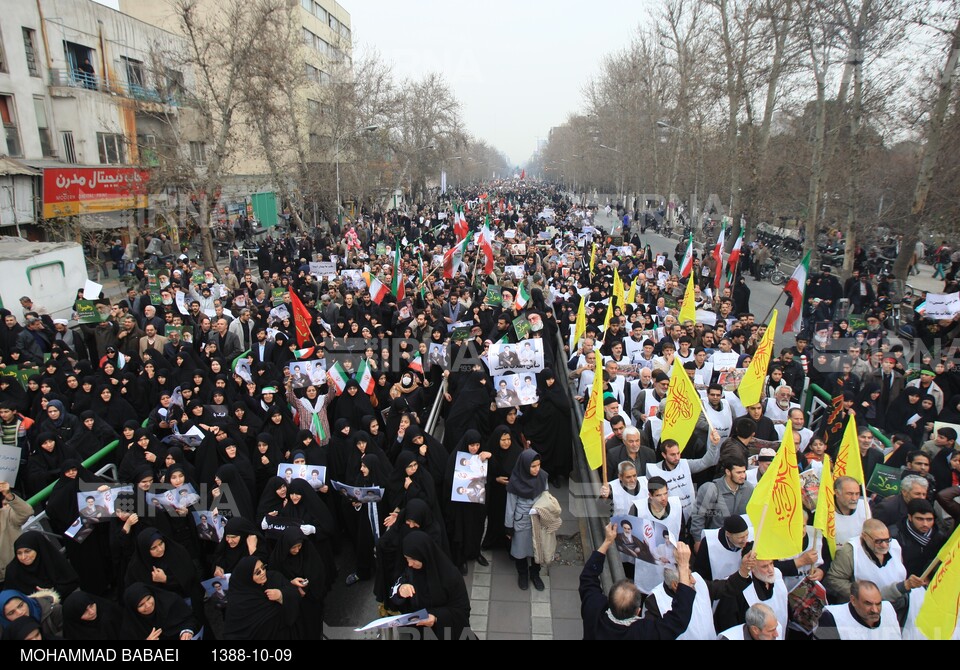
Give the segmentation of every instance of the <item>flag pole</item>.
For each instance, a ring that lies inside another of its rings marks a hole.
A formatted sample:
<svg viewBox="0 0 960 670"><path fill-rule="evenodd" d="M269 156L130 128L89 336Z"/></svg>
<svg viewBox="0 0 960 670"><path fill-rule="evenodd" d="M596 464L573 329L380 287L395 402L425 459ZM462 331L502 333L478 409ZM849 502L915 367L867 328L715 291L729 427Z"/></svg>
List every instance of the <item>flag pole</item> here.
<svg viewBox="0 0 960 670"><path fill-rule="evenodd" d="M765 318L759 323L763 324L767 324L781 298L785 295L785 291L781 291L777 298L771 307Z"/></svg>
<svg viewBox="0 0 960 670"><path fill-rule="evenodd" d="M922 575L920 575L920 579L927 581L936 568L940 565L941 562L939 558L934 558Z"/></svg>
<svg viewBox="0 0 960 670"><path fill-rule="evenodd" d="M865 486L862 482L860 486L861 490L862 498L864 505L866 519L872 519L872 512L870 506L868 502L867 493Z"/></svg>

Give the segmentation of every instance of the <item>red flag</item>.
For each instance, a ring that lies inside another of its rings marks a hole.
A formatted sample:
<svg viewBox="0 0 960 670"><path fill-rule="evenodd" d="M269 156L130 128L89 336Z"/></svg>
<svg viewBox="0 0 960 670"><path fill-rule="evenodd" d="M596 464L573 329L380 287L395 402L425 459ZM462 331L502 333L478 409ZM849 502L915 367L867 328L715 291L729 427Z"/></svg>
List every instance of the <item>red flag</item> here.
<svg viewBox="0 0 960 670"><path fill-rule="evenodd" d="M715 271L715 278L714 287L716 291L720 290L722 282L723 270L723 255L725 243L725 230L721 224L721 230L719 238L714 250L713 255L716 264Z"/></svg>
<svg viewBox="0 0 960 670"><path fill-rule="evenodd" d="M293 310L293 318L295 326L297 339L299 347L304 347L305 342L312 339L310 328L313 322L313 318L305 306L293 290L290 288L289 293Z"/></svg>

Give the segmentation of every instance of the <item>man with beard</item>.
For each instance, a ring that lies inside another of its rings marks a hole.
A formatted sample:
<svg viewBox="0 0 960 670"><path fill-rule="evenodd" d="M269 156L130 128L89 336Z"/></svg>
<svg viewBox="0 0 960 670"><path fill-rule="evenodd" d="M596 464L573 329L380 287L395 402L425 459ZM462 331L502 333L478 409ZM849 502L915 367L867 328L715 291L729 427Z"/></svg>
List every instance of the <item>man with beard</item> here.
<svg viewBox="0 0 960 670"><path fill-rule="evenodd" d="M772 609L778 621L787 621L788 613L788 592L781 573L772 560L755 560L748 574L744 574L743 568L731 577L728 586L731 592L737 592L736 597L720 599L715 614L715 622L717 630L725 630L746 622L746 614L750 607L759 603L765 604ZM755 555L752 551L744 565L750 566L750 558L756 559ZM778 635L782 639L782 629Z"/></svg>

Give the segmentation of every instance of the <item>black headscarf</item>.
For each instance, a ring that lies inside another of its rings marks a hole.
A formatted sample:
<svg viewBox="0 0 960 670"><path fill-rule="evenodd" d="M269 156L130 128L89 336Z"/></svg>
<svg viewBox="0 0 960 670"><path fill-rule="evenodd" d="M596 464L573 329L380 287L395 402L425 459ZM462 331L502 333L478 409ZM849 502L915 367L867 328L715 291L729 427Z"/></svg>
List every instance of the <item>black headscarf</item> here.
<svg viewBox="0 0 960 670"><path fill-rule="evenodd" d="M261 536L256 527L249 520L238 517L234 517L228 520L224 528L223 539L221 539L214 553L213 564L222 569L224 573L231 573L240 560L251 555L247 543L250 536L258 537L258 552L262 551L260 542ZM240 537L240 540L235 548L231 548L226 539L227 535Z"/></svg>
<svg viewBox="0 0 960 670"><path fill-rule="evenodd" d="M402 547L403 555L420 562L423 566L417 570L407 567L401 580L414 586L415 592L413 598L403 599L398 603L402 611L409 612L424 609L438 619L433 630L443 636L449 631L452 639L459 639L464 628L469 627L470 603L463 577L453 563L440 550L427 534L415 530L404 538Z"/></svg>
<svg viewBox="0 0 960 670"><path fill-rule="evenodd" d="M64 639L75 641L118 640L123 616L120 609L116 603L81 591L76 591L63 600ZM97 615L93 621L85 621L81 618L90 605L96 605Z"/></svg>
<svg viewBox="0 0 960 670"><path fill-rule="evenodd" d="M14 543L14 550L25 549L32 549L37 555L32 564L28 566L22 564L16 557L7 565L5 575L5 588L17 590L29 594L41 589L53 589L62 597L68 596L78 587L79 579L76 571L63 554L45 537L39 531L29 531L21 535Z"/></svg>
<svg viewBox="0 0 960 670"><path fill-rule="evenodd" d="M248 557L241 560L233 570L231 578L228 607L224 624L224 635L226 640L289 640L300 609L300 594L278 571L268 571L266 581L263 585L255 583L253 573L259 558ZM265 593L267 589L281 590L283 597L282 604L268 599Z"/></svg>
<svg viewBox="0 0 960 670"><path fill-rule="evenodd" d="M500 424L492 433L488 441L486 450L492 454L488 471L488 482L498 477L510 477L523 449L513 437L512 432L508 426ZM500 439L505 434L511 435L511 446L505 450L500 448Z"/></svg>
<svg viewBox="0 0 960 670"><path fill-rule="evenodd" d="M283 532L270 558L269 565L274 568L288 580L299 577L309 580L309 585L305 590L307 599L321 602L326 592L326 571L323 561L312 544L298 527L287 527ZM300 551L295 555L290 554L290 549L298 544L302 545Z"/></svg>
<svg viewBox="0 0 960 670"><path fill-rule="evenodd" d="M279 489L288 487L286 480L280 476L275 476L268 479L262 493L258 504L254 521L258 523L271 512L281 513L284 509L287 502L287 498L276 495Z"/></svg>
<svg viewBox="0 0 960 670"><path fill-rule="evenodd" d="M122 638L128 640L145 640L155 628L163 630L160 639L168 641L178 640L182 631L188 630L196 633L199 629L190 607L180 595L140 582L129 585L123 595L124 608L122 630ZM146 616L139 614L138 605L146 596L153 596L155 604L153 613Z"/></svg>
<svg viewBox="0 0 960 670"><path fill-rule="evenodd" d="M402 451L399 456L387 485L387 495L388 505L390 509L406 507L412 499L420 498L428 503L431 509L435 507L436 499L432 478L419 463L418 455L409 451ZM406 468L412 463L418 463L418 468L411 478L412 482L409 488L405 488Z"/></svg>
<svg viewBox="0 0 960 670"><path fill-rule="evenodd" d="M27 640L27 636L39 630L42 632L42 627L40 622L33 617L28 615L19 618L10 623L5 629L3 633L3 639L9 641L23 641Z"/></svg>
<svg viewBox="0 0 960 670"><path fill-rule="evenodd" d="M129 586L138 582L151 585L157 589L176 593L185 598L191 597L199 583L197 573L189 553L179 544L172 540L158 529L148 527L140 531L136 538L134 554L127 568L125 583ZM164 542L164 555L158 559L150 555L150 547L158 539ZM162 583L153 582L153 568L162 569L166 575L166 582Z"/></svg>
<svg viewBox="0 0 960 670"><path fill-rule="evenodd" d="M239 469L233 464L220 465L216 473L216 477L221 483L219 487L221 495L218 501L214 501L214 506L223 506L229 504L231 508L232 516L241 516L248 519L253 518L255 510L252 502L247 484L242 477Z"/></svg>
<svg viewBox="0 0 960 670"><path fill-rule="evenodd" d="M525 499L535 499L547 488L547 473L542 467L536 477L531 476L530 469L532 464L541 460L539 455L533 450L526 450L519 457L509 478L509 482L507 486L507 491Z"/></svg>

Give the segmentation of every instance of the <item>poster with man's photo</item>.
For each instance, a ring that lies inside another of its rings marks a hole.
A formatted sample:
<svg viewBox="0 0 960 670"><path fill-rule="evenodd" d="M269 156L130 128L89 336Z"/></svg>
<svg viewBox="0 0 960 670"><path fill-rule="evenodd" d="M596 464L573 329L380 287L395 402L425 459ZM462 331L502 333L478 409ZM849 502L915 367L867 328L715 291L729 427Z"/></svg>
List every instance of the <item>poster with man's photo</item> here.
<svg viewBox="0 0 960 670"><path fill-rule="evenodd" d="M292 387L299 390L312 385L316 386L326 383L326 362L324 358L319 360L301 361L292 362L288 364Z"/></svg>
<svg viewBox="0 0 960 670"><path fill-rule="evenodd" d="M336 481L331 482L334 489L349 500L353 502L365 503L380 502L384 494L384 489L379 487L362 487L352 486Z"/></svg>
<svg viewBox="0 0 960 670"><path fill-rule="evenodd" d="M115 504L119 495L132 493L133 487L129 486L118 486L104 490L81 491L76 494L80 516L85 522L98 523L108 520L116 516Z"/></svg>
<svg viewBox="0 0 960 670"><path fill-rule="evenodd" d="M650 564L665 567L675 566L675 559L674 555L676 539L672 537L666 525L658 521L623 515L613 517L612 521L617 527L617 537L615 544L622 557L628 562L635 562L639 561Z"/></svg>
<svg viewBox="0 0 960 670"><path fill-rule="evenodd" d="M442 344L438 343L430 343L428 351L428 368L432 368L435 366L439 366L444 369L449 368L448 352L447 348Z"/></svg>
<svg viewBox="0 0 960 670"><path fill-rule="evenodd" d="M146 492L145 497L147 504L157 509L161 509L171 516L178 516L177 510L188 509L200 501L200 497L194 488L191 484L186 484L158 493Z"/></svg>
<svg viewBox="0 0 960 670"><path fill-rule="evenodd" d="M480 458L479 454L473 455L466 452L458 452L456 457L454 474L451 493L451 502L478 504L485 504L485 498L488 464Z"/></svg>
<svg viewBox="0 0 960 670"><path fill-rule="evenodd" d="M539 339L532 339L517 343L500 343L492 344L488 349L486 362L492 376L503 375L508 372L521 373L541 373L544 368L544 356L543 341Z"/></svg>
<svg viewBox="0 0 960 670"><path fill-rule="evenodd" d="M537 382L535 374L530 373L508 375L494 377L495 401L498 408L520 407L526 405L531 405L540 401L537 391Z"/></svg>
<svg viewBox="0 0 960 670"><path fill-rule="evenodd" d="M231 573L228 573L221 576L211 578L200 583L203 588L205 593L204 600L212 603L214 607L221 610L225 609L228 603L228 596Z"/></svg>
<svg viewBox="0 0 960 670"><path fill-rule="evenodd" d="M207 511L195 511L191 513L193 519L196 526L199 539L206 541L217 543L221 541L223 537L227 519L221 515L216 511Z"/></svg>
<svg viewBox="0 0 960 670"><path fill-rule="evenodd" d="M314 490L318 490L324 486L326 473L326 467L313 465L301 464L284 464L278 464L277 472L277 476L282 478L289 484L294 479L301 479L308 482Z"/></svg>

